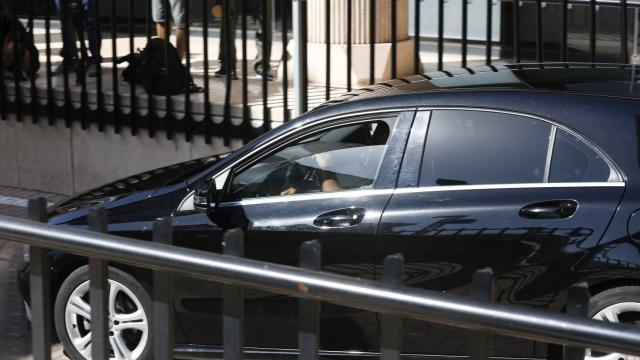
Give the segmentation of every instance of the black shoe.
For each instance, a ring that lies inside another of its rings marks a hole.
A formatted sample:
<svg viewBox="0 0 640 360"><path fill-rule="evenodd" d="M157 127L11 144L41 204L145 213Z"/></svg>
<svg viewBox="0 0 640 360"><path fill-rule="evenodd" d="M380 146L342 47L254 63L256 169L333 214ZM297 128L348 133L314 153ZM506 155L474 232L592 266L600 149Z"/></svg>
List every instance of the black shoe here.
<svg viewBox="0 0 640 360"><path fill-rule="evenodd" d="M272 70L267 70L267 71L263 73L261 70L256 70L256 73L261 77L265 77L268 81L272 81L274 78L273 73L270 71Z"/></svg>
<svg viewBox="0 0 640 360"><path fill-rule="evenodd" d="M85 71L86 71L86 75L90 78L94 78L97 77L98 71L98 64L94 63L89 63L86 68Z"/></svg>
<svg viewBox="0 0 640 360"><path fill-rule="evenodd" d="M69 74L74 72L77 70L75 65L75 61L74 64L61 62L53 69L52 70L52 74L53 76L60 75L64 74L65 69L65 65Z"/></svg>
<svg viewBox="0 0 640 360"><path fill-rule="evenodd" d="M214 74L215 77L226 77L228 74L225 68L224 67L220 67ZM235 71L232 71L231 74L232 79L237 80L238 78Z"/></svg>

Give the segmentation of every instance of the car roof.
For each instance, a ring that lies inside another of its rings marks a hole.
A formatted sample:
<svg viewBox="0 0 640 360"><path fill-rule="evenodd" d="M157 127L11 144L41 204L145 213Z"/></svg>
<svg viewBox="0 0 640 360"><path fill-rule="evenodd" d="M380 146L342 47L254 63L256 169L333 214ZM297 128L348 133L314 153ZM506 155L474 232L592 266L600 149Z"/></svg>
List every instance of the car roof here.
<svg viewBox="0 0 640 360"><path fill-rule="evenodd" d="M557 91L584 95L607 96L635 99L640 99L640 66L634 69L634 65L575 63L536 63L529 64L486 66L434 72L392 80L362 88L345 94L319 106L315 110L342 103L369 98L393 95L470 90L496 89L526 91Z"/></svg>

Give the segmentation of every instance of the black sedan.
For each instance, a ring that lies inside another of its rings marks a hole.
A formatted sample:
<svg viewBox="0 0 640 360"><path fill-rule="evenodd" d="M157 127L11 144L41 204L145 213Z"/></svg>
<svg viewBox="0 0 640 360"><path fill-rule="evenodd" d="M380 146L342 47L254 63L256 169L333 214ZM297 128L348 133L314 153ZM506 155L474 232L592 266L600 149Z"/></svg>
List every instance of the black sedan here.
<svg viewBox="0 0 640 360"><path fill-rule="evenodd" d="M568 287L584 280L592 290L591 317L612 322L638 322L640 318L640 147L640 98L634 70L624 65L547 64L488 67L433 73L396 80L350 93L270 132L234 152L151 171L93 190L66 201L51 209L49 223L86 228L88 210L100 206L109 209L109 233L148 240L154 218L172 217L175 245L219 253L223 230L240 226L246 232L246 257L284 264L297 264L297 248L303 241L318 239L323 247L323 270L370 279L379 278L381 259L392 253L404 253L406 265L405 283L410 286L462 294L468 293L472 271L491 266L496 276L497 301L563 310ZM110 269L110 295L111 343L114 359L150 359L150 272L113 263ZM87 359L91 354L87 259L51 251L56 333L72 359ZM197 357L221 351L221 306L219 285L184 278L175 280L176 351L179 356ZM248 351L274 356L295 354L296 342L296 300L247 290L246 311ZM322 305L322 348L326 355L374 356L380 340L377 314L336 306ZM467 334L461 331L415 321L407 321L403 348L408 354L453 356L467 353ZM498 337L491 353L496 356L530 358L546 356L546 349L539 344ZM18 271L22 293L28 308L28 261ZM624 355L587 353L590 359L619 359Z"/></svg>

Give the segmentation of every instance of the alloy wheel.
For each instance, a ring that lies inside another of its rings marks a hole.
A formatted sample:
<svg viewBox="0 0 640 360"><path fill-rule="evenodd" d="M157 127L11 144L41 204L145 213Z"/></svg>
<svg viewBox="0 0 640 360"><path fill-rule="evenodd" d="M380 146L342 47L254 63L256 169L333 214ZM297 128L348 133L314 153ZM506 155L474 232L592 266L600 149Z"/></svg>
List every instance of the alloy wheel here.
<svg viewBox="0 0 640 360"><path fill-rule="evenodd" d="M110 359L119 360L138 359L146 347L149 333L149 323L143 307L139 299L132 291L122 284L113 280L109 280L108 323L108 330L111 355ZM91 310L89 298L89 281L85 281L76 287L66 302L65 311L65 327L68 335L75 349L86 359L91 359Z"/></svg>
<svg viewBox="0 0 640 360"><path fill-rule="evenodd" d="M627 323L640 325L640 303L636 302L623 302L611 305L601 310L593 316L593 319L603 321L615 323ZM640 360L640 357L614 353L607 354L594 351L590 349L586 349L586 353L585 360Z"/></svg>

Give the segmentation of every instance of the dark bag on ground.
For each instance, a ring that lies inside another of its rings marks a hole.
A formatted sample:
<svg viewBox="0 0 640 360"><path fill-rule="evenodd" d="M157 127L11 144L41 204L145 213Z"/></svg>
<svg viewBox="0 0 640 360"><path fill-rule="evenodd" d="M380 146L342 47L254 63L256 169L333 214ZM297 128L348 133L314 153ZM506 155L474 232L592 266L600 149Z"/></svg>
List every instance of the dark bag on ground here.
<svg viewBox="0 0 640 360"><path fill-rule="evenodd" d="M187 91L194 92L199 91L199 88L195 85L191 76L181 61L175 48L172 44L167 45L168 53L168 61L165 69L165 40L158 38L153 38L148 42L146 47L137 53L131 54L118 59L118 63L128 62L129 64L122 74L123 80L133 84L142 85L149 95L176 95ZM169 73L169 81L166 85L165 78L166 71Z"/></svg>
<svg viewBox="0 0 640 360"><path fill-rule="evenodd" d="M20 80L24 80L24 76L35 77L40 67L39 52L35 45L32 31L25 28L22 22L12 16L7 15L0 17L0 36L3 53L3 70L17 74ZM6 54L3 52L10 52ZM18 55L16 60L16 54Z"/></svg>

